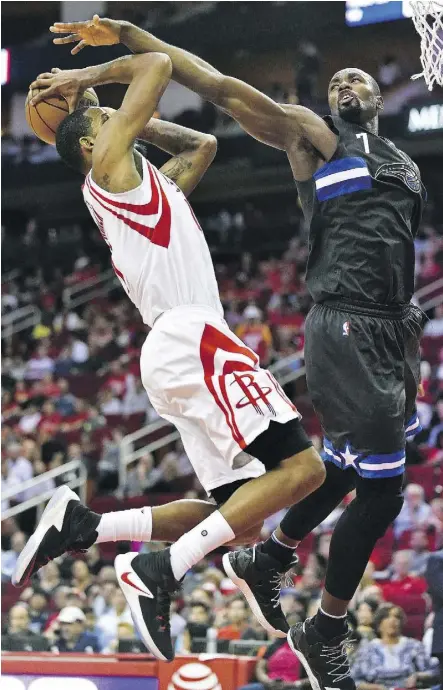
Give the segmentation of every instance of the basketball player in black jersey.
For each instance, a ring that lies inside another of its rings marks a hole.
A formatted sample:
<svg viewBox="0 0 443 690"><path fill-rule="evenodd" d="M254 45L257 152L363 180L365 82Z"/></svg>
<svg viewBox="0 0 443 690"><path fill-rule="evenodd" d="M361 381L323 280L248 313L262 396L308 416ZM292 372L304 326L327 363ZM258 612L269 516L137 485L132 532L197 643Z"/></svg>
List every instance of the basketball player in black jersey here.
<svg viewBox="0 0 443 690"><path fill-rule="evenodd" d="M414 283L414 241L421 215L424 193L418 169L406 154L378 134L378 116L384 105L377 83L371 76L356 68L343 69L332 77L328 93L331 116L322 119L308 109L293 105L280 105L242 81L224 75L199 58L163 42L130 23L96 18L89 22L54 25L53 33L72 33L55 43L77 42L73 54L88 45L124 44L134 53L165 52L173 64L173 78L223 109L257 140L287 152L304 213L310 224L307 284L315 304L306 321L305 357L308 386L324 430L327 473L326 482L305 500L291 508L272 537L266 543L225 556L224 566L252 604L267 617L274 615L268 601L275 572L260 570L260 554L270 554L281 563L280 572L290 565L297 544L336 507L350 490L356 488L356 497L343 514L334 531L321 607L316 617L290 629L287 639L307 670L313 689L354 689L344 648L347 635L346 609L357 588L377 539L382 536L401 509L406 436L419 430L415 404L419 373L419 339L422 327L422 313L410 304ZM276 615L280 607L274 598Z"/></svg>

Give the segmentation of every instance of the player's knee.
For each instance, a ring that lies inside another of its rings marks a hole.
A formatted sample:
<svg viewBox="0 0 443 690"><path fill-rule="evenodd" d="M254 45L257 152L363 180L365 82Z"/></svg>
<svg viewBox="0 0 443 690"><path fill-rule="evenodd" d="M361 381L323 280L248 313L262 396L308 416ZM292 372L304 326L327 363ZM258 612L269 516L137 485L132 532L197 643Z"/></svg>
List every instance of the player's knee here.
<svg viewBox="0 0 443 690"><path fill-rule="evenodd" d="M306 468L311 491L315 490L322 485L326 478L326 469L323 461L316 449L313 446L306 450Z"/></svg>
<svg viewBox="0 0 443 690"><path fill-rule="evenodd" d="M370 496L363 498L358 498L354 501L357 513L356 517L360 522L362 529L370 534L375 539L381 538L400 512L403 504L403 496L400 494L383 493L378 495L374 493Z"/></svg>
<svg viewBox="0 0 443 690"><path fill-rule="evenodd" d="M303 468L303 473L302 482L306 489L307 493L311 493L320 487L326 479L326 471L324 463L320 456L313 446L295 455L287 461L291 467ZM300 475L298 473L294 475L295 488L298 489L300 482Z"/></svg>

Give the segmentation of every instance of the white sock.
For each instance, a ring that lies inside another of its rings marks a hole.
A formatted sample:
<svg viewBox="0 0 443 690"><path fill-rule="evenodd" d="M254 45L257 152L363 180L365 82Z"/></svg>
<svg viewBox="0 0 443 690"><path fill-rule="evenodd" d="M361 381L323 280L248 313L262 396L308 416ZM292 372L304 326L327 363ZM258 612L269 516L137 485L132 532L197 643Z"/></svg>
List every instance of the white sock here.
<svg viewBox="0 0 443 690"><path fill-rule="evenodd" d="M136 541L147 542L151 540L152 530L152 512L151 507L143 507L145 508L113 512L103 514L97 529L98 537L95 543L123 541Z"/></svg>
<svg viewBox="0 0 443 690"><path fill-rule="evenodd" d="M235 534L228 523L219 511L216 511L188 532L183 535L170 549L172 570L176 580L180 580L191 567L196 564L207 554L224 544L234 539Z"/></svg>

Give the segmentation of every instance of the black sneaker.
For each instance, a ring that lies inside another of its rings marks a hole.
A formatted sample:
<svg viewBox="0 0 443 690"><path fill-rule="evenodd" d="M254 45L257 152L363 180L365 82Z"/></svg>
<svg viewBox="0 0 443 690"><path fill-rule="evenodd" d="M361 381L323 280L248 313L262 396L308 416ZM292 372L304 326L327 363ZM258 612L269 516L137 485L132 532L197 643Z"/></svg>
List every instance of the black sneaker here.
<svg viewBox="0 0 443 690"><path fill-rule="evenodd" d="M115 566L118 581L130 608L133 620L146 646L159 659L165 661L173 661L174 655L170 627L170 617L171 595L179 590L181 584L176 581L172 573L169 548L161 551L148 554L127 553L116 557Z"/></svg>
<svg viewBox="0 0 443 690"><path fill-rule="evenodd" d="M351 676L349 663L346 648L349 643L349 633L340 636L327 641L314 629L311 618L303 623L298 623L290 629L287 638L290 647L302 664L306 672L313 690L355 690L356 686ZM310 641L308 641L306 632L308 628Z"/></svg>
<svg viewBox="0 0 443 690"><path fill-rule="evenodd" d="M57 489L45 509L35 532L29 539L19 556L12 578L12 583L19 588L26 585L32 575L48 562L60 556L66 552L84 552L97 540L97 528L102 516L93 512L80 503L78 496L67 485Z"/></svg>
<svg viewBox="0 0 443 690"><path fill-rule="evenodd" d="M282 638L286 637L289 627L280 605L280 592L282 585L282 578L284 574L281 563L268 554L263 553L258 546L248 548L228 553L223 556L223 566L226 574L231 580L243 593L253 613L262 626L270 633ZM287 570L291 569L298 561L298 557L294 554L294 558Z"/></svg>

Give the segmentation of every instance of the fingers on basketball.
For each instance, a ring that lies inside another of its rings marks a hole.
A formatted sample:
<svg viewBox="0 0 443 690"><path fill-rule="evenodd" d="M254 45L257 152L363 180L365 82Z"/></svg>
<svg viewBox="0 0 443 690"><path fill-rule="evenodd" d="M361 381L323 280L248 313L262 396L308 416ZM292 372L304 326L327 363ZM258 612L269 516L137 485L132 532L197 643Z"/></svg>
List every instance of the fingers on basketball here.
<svg viewBox="0 0 443 690"><path fill-rule="evenodd" d="M25 107L26 119L30 128L39 139L48 144L55 145L56 133L57 129L60 124L70 112L70 107L68 101L63 97L56 95L46 95L43 100L35 105L31 105L31 101L37 94L39 90L31 87L26 102ZM96 106L100 103L93 89L87 89L80 100L79 106L83 107L92 106Z"/></svg>
<svg viewBox="0 0 443 690"><path fill-rule="evenodd" d="M30 127L36 136L45 143L55 145L56 130L60 124L69 112L69 107L67 101L63 97L57 96L49 96L35 105L31 105L31 100L37 95L38 90L31 88L28 94L25 105L26 119Z"/></svg>

